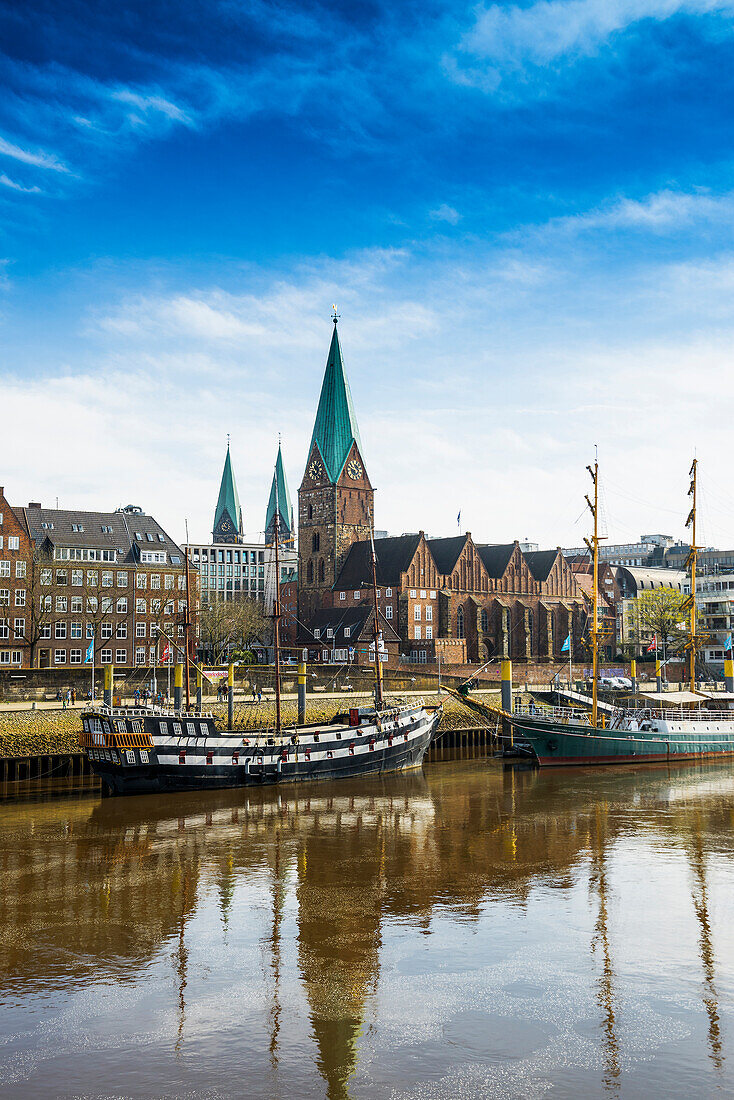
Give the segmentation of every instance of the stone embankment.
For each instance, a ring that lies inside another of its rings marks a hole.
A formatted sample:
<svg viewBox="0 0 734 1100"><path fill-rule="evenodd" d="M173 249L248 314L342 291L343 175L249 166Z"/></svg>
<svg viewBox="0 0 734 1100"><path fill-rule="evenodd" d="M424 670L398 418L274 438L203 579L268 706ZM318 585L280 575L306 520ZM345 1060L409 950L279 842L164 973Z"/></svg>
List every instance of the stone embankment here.
<svg viewBox="0 0 734 1100"><path fill-rule="evenodd" d="M0 758L29 757L44 755L69 754L78 751L78 737L81 726L81 706L70 709L0 710ZM316 724L327 723L337 711L342 712L352 706L365 706L368 698L362 695L354 697L342 696L336 698L309 696L306 722ZM235 724L264 730L272 725L274 708L270 701L259 704L237 700L235 706ZM445 697L441 729L455 729L478 726L475 714L452 697ZM297 717L297 704L295 698L284 698L282 705L283 723L294 724ZM207 704L205 708L214 714L219 725L227 724L227 704ZM480 699L495 703L499 703L499 691L479 694ZM426 704L437 702L438 697L425 695Z"/></svg>

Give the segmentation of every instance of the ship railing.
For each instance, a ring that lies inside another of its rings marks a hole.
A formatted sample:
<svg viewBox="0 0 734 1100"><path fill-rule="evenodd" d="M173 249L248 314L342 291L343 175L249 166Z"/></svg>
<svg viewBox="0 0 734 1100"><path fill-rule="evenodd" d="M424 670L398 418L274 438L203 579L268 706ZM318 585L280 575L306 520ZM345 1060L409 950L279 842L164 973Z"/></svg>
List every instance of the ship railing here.
<svg viewBox="0 0 734 1100"><path fill-rule="evenodd" d="M115 707L109 707L105 705L86 708L82 713L100 714L109 717L158 717L176 719L215 719L211 711L201 713L157 706L137 707L127 707L123 706Z"/></svg>
<svg viewBox="0 0 734 1100"><path fill-rule="evenodd" d="M557 706L539 703L531 704L517 704L512 713L519 716L537 717L567 723L589 724L590 720L590 713L582 708Z"/></svg>
<svg viewBox="0 0 734 1100"><path fill-rule="evenodd" d="M677 707L670 706L664 709L645 708L641 710L632 710L624 712L624 719L629 720L643 721L654 720L674 720L678 721L682 719L699 722L734 721L734 710L716 710L700 708L692 708L681 705Z"/></svg>

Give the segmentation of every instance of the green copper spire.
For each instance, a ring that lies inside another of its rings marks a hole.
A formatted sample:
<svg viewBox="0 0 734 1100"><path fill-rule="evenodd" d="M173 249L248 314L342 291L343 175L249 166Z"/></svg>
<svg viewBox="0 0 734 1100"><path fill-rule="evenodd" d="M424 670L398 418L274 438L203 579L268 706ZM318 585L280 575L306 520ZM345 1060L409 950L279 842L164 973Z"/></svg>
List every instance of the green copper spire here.
<svg viewBox="0 0 734 1100"><path fill-rule="evenodd" d="M345 373L337 330L337 314L333 317L334 327L310 448L316 443L326 467L326 471L331 481L336 483L353 443L356 442L361 454L362 447L348 380Z"/></svg>
<svg viewBox="0 0 734 1100"><path fill-rule="evenodd" d="M293 511L286 477L283 464L280 441L278 451L266 516L265 536L266 542L272 541L275 534L276 490L277 484L277 498L279 514L279 528L281 541L286 541L293 536Z"/></svg>
<svg viewBox="0 0 734 1100"><path fill-rule="evenodd" d="M214 521L213 534L214 541L235 541L242 532L242 514L230 456L229 441L227 450Z"/></svg>

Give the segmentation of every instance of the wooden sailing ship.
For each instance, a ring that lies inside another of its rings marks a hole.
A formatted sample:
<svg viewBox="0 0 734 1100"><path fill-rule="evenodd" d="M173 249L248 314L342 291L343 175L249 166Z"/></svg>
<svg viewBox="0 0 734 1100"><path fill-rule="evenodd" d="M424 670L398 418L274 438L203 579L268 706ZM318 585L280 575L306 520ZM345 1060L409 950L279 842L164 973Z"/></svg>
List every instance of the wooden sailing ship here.
<svg viewBox="0 0 734 1100"><path fill-rule="evenodd" d="M372 580L375 689L373 706L349 709L349 715L324 725L284 727L281 714L280 653L280 537L279 504L276 496L274 547L275 585L272 615L275 680L274 727L265 731L244 726L218 730L212 713L200 713L191 705L189 693L190 667L189 568L186 556L185 705L179 708L94 706L83 713L80 742L93 770L113 794L122 794L235 787L252 785L339 779L384 774L420 767L440 720L441 706L426 706L421 699L409 703L384 698L374 542L372 538Z"/></svg>

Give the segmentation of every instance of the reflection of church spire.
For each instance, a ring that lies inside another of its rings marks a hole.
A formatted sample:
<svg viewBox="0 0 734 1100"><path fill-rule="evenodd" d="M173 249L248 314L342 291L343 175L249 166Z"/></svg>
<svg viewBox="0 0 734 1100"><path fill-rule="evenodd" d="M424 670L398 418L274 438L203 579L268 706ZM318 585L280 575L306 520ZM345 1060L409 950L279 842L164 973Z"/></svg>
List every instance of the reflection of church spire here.
<svg viewBox="0 0 734 1100"><path fill-rule="evenodd" d="M694 880L693 903L700 929L699 944L704 976L704 988L703 1002L709 1020L708 1035L711 1059L717 1071L722 1069L724 1059L722 1053L720 1022L717 993L715 988L714 953L708 906L705 854L702 841L700 821L697 821L692 843L691 858Z"/></svg>
<svg viewBox="0 0 734 1100"><path fill-rule="evenodd" d="M226 866L219 877L219 886L220 912L225 935L225 940L228 929L229 914L231 907L234 894L235 880L233 872L233 858L231 850L227 857Z"/></svg>
<svg viewBox="0 0 734 1100"><path fill-rule="evenodd" d="M181 1053L186 1012L185 992L187 985L187 973L188 951L185 942L185 932L186 914L191 904L189 876L188 871L184 869L181 885L181 909L177 949L174 954L174 962L178 983L178 1015L179 1019L176 1042L174 1048L177 1055Z"/></svg>
<svg viewBox="0 0 734 1100"><path fill-rule="evenodd" d="M591 945L592 955L600 946L602 957L602 973L598 980L597 1001L603 1015L602 1021L605 1071L603 1081L608 1091L616 1094L620 1086L620 1071L619 1044L616 1033L616 1023L614 1003L614 972L608 930L607 879L605 845L606 821L602 819L603 810L597 809L596 826L591 838L592 872L589 883L596 888L599 901L598 916Z"/></svg>

